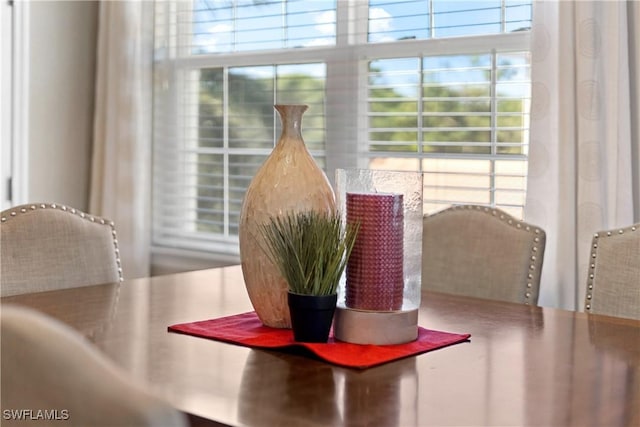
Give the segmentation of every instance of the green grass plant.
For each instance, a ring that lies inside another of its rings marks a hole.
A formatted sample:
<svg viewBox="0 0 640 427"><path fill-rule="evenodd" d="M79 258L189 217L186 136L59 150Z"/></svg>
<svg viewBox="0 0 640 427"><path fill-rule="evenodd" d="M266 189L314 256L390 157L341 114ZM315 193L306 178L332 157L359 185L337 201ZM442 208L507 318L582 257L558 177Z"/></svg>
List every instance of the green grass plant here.
<svg viewBox="0 0 640 427"><path fill-rule="evenodd" d="M307 295L331 295L336 293L339 281L348 261L359 228L357 224L344 225L338 213L324 213L313 211L288 213L281 216L272 217L261 228L265 244L263 248L269 258L278 268L281 274L287 282L290 292Z"/></svg>

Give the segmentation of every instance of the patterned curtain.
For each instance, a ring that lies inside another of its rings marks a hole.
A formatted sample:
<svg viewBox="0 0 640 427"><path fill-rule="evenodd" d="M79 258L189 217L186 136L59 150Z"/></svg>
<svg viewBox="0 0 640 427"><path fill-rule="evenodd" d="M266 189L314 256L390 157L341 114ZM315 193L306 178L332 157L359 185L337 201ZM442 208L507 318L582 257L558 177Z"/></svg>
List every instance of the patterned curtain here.
<svg viewBox="0 0 640 427"><path fill-rule="evenodd" d="M626 226L640 221L639 132L640 26L640 5L632 1L573 1L535 1L534 6L534 22L532 48L532 82L531 137L525 219L544 228L547 233L547 243L541 283L540 305L583 311L591 240L596 231Z"/></svg>

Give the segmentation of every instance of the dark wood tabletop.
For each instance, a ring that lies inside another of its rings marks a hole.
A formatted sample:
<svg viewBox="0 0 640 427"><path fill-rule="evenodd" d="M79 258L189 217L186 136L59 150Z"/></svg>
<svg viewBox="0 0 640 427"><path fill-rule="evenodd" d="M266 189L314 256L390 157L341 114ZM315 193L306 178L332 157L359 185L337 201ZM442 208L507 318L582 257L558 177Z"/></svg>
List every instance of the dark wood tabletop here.
<svg viewBox="0 0 640 427"><path fill-rule="evenodd" d="M365 370L344 369L300 354L254 349L168 332L170 324L215 318L252 310L239 266L125 281L121 284L95 286L2 298L2 304L15 303L37 308L78 329L131 376L148 384L177 408L195 416L194 420L206 419L229 425L264 426L503 426L640 426L640 321L427 292L423 292L418 324L428 329L472 334L470 341Z"/></svg>

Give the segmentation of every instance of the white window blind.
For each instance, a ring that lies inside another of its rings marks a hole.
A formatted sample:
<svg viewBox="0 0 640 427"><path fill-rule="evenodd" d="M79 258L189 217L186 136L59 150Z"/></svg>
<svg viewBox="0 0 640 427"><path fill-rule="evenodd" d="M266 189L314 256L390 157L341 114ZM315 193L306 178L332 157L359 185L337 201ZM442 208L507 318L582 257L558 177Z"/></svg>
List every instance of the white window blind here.
<svg viewBox="0 0 640 427"><path fill-rule="evenodd" d="M369 62L368 109L369 126L368 151L371 168L418 170L424 171L425 211L429 212L455 203L473 203L498 206L521 217L524 203L529 120L529 75L528 52L495 53L490 51L486 53L378 60Z"/></svg>
<svg viewBox="0 0 640 427"><path fill-rule="evenodd" d="M353 167L423 171L425 213L456 203L478 203L501 207L520 217L524 203L528 142L530 85L529 32L531 21L531 0L456 1L424 0L397 1L386 0L287 0L194 1L156 2L153 206L153 246L237 254L238 217L246 188L279 136L279 120L272 107L276 103L304 103L310 106L303 119L303 137L314 158L332 180L336 168Z"/></svg>

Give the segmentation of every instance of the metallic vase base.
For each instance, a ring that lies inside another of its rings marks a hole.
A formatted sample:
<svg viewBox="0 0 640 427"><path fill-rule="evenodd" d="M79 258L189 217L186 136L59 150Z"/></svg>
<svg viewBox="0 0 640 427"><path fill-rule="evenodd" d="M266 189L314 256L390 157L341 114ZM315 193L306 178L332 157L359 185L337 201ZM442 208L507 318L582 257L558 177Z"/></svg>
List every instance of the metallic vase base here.
<svg viewBox="0 0 640 427"><path fill-rule="evenodd" d="M388 312L368 311L337 307L335 313L333 328L335 339L342 341L357 344L389 345L406 343L416 340L418 335L418 309L407 311L394 311Z"/></svg>

